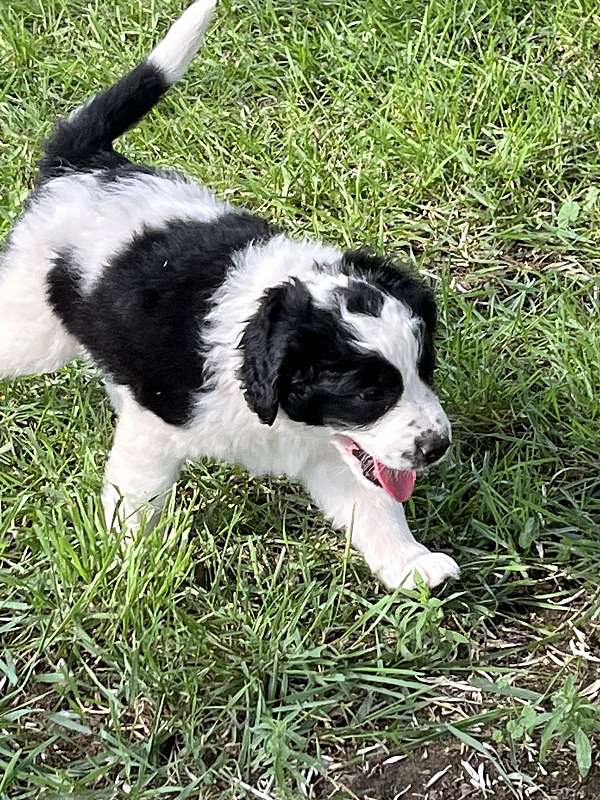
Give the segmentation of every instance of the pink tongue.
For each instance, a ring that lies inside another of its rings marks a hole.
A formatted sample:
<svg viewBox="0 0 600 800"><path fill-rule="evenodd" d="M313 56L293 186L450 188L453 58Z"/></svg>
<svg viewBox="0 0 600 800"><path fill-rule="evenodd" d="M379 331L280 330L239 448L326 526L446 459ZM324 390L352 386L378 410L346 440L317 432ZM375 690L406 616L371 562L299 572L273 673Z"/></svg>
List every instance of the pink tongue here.
<svg viewBox="0 0 600 800"><path fill-rule="evenodd" d="M393 470L374 459L374 469L375 475L387 493L394 499L399 502L406 502L412 495L416 479L416 471L409 471Z"/></svg>

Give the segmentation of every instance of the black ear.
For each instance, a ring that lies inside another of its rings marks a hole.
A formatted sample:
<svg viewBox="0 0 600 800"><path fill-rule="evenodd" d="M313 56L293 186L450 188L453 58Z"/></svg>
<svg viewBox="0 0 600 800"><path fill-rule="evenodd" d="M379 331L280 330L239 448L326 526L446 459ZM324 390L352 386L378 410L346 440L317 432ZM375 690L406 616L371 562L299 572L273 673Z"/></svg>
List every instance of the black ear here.
<svg viewBox="0 0 600 800"><path fill-rule="evenodd" d="M247 404L266 425L273 425L277 415L280 401L279 393L281 376L291 345L298 339L302 325L310 312L311 298L306 286L300 281L294 280L267 290L262 298L257 312L249 321L240 342L240 348L243 352L243 361L239 374Z"/></svg>

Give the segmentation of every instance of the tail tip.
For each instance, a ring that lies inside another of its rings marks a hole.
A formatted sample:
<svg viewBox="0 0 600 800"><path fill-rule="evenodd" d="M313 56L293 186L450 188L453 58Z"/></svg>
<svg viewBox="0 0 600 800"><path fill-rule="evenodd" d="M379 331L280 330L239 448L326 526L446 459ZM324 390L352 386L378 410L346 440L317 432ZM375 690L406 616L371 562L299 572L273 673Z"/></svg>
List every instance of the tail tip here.
<svg viewBox="0 0 600 800"><path fill-rule="evenodd" d="M202 43L203 35L211 22L218 0L195 0L175 22L162 40L155 48L147 59L148 63L158 69L170 85L177 82L183 75Z"/></svg>

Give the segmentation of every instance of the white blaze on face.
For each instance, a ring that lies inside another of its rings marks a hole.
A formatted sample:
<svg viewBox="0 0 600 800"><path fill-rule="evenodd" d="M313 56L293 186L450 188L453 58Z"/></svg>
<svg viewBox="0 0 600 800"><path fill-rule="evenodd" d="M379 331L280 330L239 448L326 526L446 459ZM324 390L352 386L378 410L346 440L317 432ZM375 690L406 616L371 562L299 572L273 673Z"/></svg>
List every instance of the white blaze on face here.
<svg viewBox="0 0 600 800"><path fill-rule="evenodd" d="M432 389L423 382L419 375L418 367L422 344L422 320L414 316L408 307L394 298L386 297L380 316L352 314L345 310L341 311L344 321L354 333L359 347L367 352L376 352L399 370L403 383L403 391L398 402L387 412L372 424L353 431L343 432L377 461L394 470L413 470L417 437L425 431L450 438L451 427L448 419Z"/></svg>

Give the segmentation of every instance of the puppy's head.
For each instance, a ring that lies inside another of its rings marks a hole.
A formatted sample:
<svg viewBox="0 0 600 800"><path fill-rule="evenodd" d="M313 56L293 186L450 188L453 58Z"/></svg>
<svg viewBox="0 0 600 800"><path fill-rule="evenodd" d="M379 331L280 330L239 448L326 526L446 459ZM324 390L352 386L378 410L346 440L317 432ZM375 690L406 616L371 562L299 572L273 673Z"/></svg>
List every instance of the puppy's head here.
<svg viewBox="0 0 600 800"><path fill-rule="evenodd" d="M267 290L254 317L249 322L242 337L243 363L240 375L247 403L264 424L272 425L280 409L294 422L316 429L335 443L354 472L363 480L381 488L401 503L411 496L417 471L438 461L450 447L451 426L433 390L435 305L431 292L411 273L379 257L360 251L346 254L340 263L318 272L313 282L294 280Z"/></svg>

